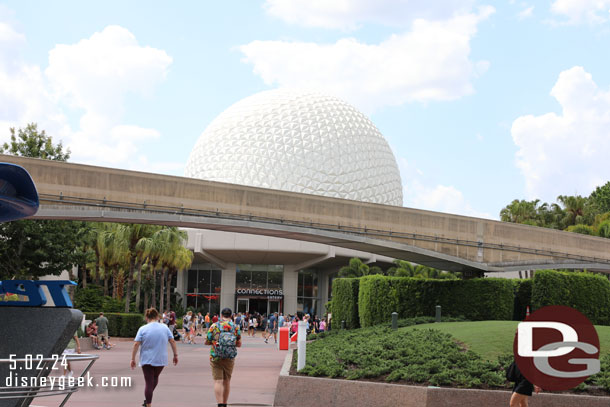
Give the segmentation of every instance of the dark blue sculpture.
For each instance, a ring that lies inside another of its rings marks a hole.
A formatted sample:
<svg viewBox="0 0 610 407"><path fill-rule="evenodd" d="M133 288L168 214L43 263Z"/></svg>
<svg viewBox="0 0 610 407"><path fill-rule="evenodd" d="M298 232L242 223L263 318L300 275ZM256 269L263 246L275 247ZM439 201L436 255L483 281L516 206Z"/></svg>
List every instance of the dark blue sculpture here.
<svg viewBox="0 0 610 407"><path fill-rule="evenodd" d="M37 211L39 207L39 199L37 191L33 181L28 172L23 168L14 164L4 163L0 163L0 222L5 222L15 220L34 215Z"/></svg>

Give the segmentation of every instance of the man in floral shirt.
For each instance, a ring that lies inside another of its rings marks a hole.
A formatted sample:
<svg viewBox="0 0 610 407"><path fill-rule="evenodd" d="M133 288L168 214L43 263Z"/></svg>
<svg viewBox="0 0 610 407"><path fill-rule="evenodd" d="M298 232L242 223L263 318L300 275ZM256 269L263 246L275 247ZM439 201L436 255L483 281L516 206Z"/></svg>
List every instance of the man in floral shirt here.
<svg viewBox="0 0 610 407"><path fill-rule="evenodd" d="M240 328L231 320L232 312L230 308L224 308L221 312L221 319L217 322L211 325L207 333L206 342L207 345L212 345L210 351L210 363L214 384L214 390L217 402L219 407L225 407L228 400L230 389L230 382L235 360L236 352L236 347L241 347L241 337Z"/></svg>

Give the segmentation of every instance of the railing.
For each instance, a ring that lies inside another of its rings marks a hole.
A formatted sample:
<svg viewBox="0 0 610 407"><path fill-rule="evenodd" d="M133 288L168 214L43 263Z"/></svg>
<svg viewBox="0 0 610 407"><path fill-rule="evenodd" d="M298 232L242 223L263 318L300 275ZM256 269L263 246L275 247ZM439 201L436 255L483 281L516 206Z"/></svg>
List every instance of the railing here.
<svg viewBox="0 0 610 407"><path fill-rule="evenodd" d="M576 255L562 252L517 246L450 238L412 233L397 232L390 230L371 229L366 227L357 227L338 224L329 224L276 218L209 210L148 204L144 201L143 203L125 202L102 199L84 198L50 194L40 194L39 198L42 205L46 203L65 205L74 205L123 210L134 210L175 215L184 215L198 217L212 217L218 219L249 221L270 224L312 228L317 230L343 233L364 236L372 236L386 238L395 238L445 244L451 244L459 246L509 251L568 260L575 262L610 264L610 260L601 258Z"/></svg>
<svg viewBox="0 0 610 407"><path fill-rule="evenodd" d="M54 387L50 384L43 386L22 386L0 387L0 400L18 400L22 402L15 407L26 406L28 400L38 397L44 397L60 395L66 395L59 406L60 407L64 406L72 394L79 390L77 385L70 386L64 385L62 389L57 388L57 382ZM39 373L36 377L35 383L39 384L42 377L46 377L51 370L53 364L58 362L58 358L46 358L38 359L24 358L16 359L0 359L0 364L7 363L36 363L36 369ZM78 383L78 378L85 376L95 362L99 357L99 355L87 354L66 354L64 359L68 362L90 361L79 376L73 379L75 383Z"/></svg>

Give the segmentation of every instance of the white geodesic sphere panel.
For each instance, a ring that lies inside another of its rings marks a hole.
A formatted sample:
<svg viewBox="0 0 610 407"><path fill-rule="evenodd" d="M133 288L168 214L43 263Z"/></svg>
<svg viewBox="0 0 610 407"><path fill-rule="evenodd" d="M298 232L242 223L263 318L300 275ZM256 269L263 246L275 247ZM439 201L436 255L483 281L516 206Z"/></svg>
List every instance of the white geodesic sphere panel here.
<svg viewBox="0 0 610 407"><path fill-rule="evenodd" d="M366 116L347 103L337 98L316 92L286 89L279 89L259 93L241 100L220 114L201 135L189 157L185 171L186 176L196 178L245 185L391 205L402 206L402 191L400 174L395 158L388 144L380 132Z"/></svg>

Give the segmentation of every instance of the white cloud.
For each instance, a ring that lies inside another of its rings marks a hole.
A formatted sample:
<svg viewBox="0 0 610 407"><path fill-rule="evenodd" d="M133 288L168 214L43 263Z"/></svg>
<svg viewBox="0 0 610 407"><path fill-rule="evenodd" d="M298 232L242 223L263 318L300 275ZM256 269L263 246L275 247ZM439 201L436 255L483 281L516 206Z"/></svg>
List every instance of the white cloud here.
<svg viewBox="0 0 610 407"><path fill-rule="evenodd" d="M529 18L531 18L533 15L534 6L529 6L531 7L528 7L519 12L517 16L521 20Z"/></svg>
<svg viewBox="0 0 610 407"><path fill-rule="evenodd" d="M489 65L486 61L473 62L469 59L470 41L477 31L477 25L495 11L492 7L483 7L476 13L462 14L445 21L432 21L420 19L414 21L410 31L399 35L393 35L379 44L366 44L351 38L342 39L333 44L280 41L255 41L240 47L245 56L244 62L252 64L255 73L261 76L266 84L286 87L317 88L342 97L369 112L381 106L398 105L412 101L422 102L455 99L473 93L472 79L483 73Z"/></svg>
<svg viewBox="0 0 610 407"><path fill-rule="evenodd" d="M71 161L128 168L135 160L148 161L142 153L142 145L160 138L159 131L123 123L124 99L130 93L146 97L151 95L156 85L165 79L172 60L163 50L140 46L131 32L119 26L110 26L74 44L58 44L49 53L49 64L43 74L39 66L25 64L17 53L26 43L25 37L14 30L11 25L0 22L0 128L5 140L8 136L8 127L22 127L29 122L35 122L57 141L61 140L72 152ZM79 128L74 129L67 124L67 115L79 116ZM12 60L10 66L2 61Z"/></svg>
<svg viewBox="0 0 610 407"><path fill-rule="evenodd" d="M65 126L65 119L61 111L57 109L48 89L44 76L38 66L26 63L21 56L21 50L27 45L25 36L17 32L8 22L0 21L0 142L8 139L9 127L22 126L29 122L35 121L49 131L55 133L61 131Z"/></svg>
<svg viewBox="0 0 610 407"><path fill-rule="evenodd" d="M461 191L452 186L440 185L430 186L424 184L423 172L412 165L402 157L399 161L399 167L401 171L401 177L404 183L403 188L403 200L404 206L414 208L483 218L494 219L490 214L476 210L466 199Z"/></svg>
<svg viewBox="0 0 610 407"><path fill-rule="evenodd" d="M428 210L483 218L494 219L490 214L475 210L465 198L462 192L452 186L438 185L434 187L427 187L421 184L415 182L410 185L405 186L404 193L406 202L404 206Z"/></svg>
<svg viewBox="0 0 610 407"><path fill-rule="evenodd" d="M566 17L568 24L577 24L582 23L597 24L607 22L610 16L610 0L555 0L551 6L551 11L556 14Z"/></svg>
<svg viewBox="0 0 610 407"><path fill-rule="evenodd" d="M528 115L519 117L513 122L511 132L513 140L519 149L517 153L517 166L521 169L526 181L526 187L529 197L551 201L561 194L576 194L587 195L597 186L606 183L610 178L610 168L607 163L610 152L610 144L608 140L610 133L610 90L601 90L589 74L581 67L577 66L562 72L550 93L558 101L562 109L560 115L552 112L538 116Z"/></svg>
<svg viewBox="0 0 610 407"><path fill-rule="evenodd" d="M441 1L417 0L331 0L266 0L265 7L268 13L289 23L306 26L348 30L356 29L362 23L375 23L404 26L416 19L437 20L446 20L457 14L462 14L469 11L474 3L474 0L445 0Z"/></svg>
<svg viewBox="0 0 610 407"><path fill-rule="evenodd" d="M150 95L155 86L165 78L172 59L162 50L140 46L132 33L120 26L108 26L102 31L71 45L59 44L49 52L49 65L45 73L58 96L67 99L72 106L108 116L117 116L122 113L122 103L125 95L132 92L143 95Z"/></svg>

